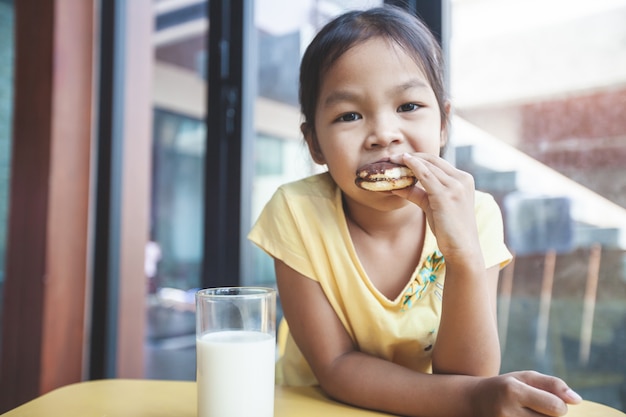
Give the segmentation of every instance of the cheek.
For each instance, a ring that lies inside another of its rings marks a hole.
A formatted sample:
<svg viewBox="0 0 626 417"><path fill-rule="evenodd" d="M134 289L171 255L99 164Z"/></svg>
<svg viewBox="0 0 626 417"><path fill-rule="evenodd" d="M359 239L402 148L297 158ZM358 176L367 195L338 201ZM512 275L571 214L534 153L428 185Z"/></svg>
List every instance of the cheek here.
<svg viewBox="0 0 626 417"><path fill-rule="evenodd" d="M337 185L344 191L348 191L354 187L356 187L355 181L356 179L356 170L349 169L344 165L335 165L331 166L327 165L329 173Z"/></svg>
<svg viewBox="0 0 626 417"><path fill-rule="evenodd" d="M353 184L356 177L357 162L352 157L356 154L347 154L339 152L336 150L329 150L328 156L326 158L326 162L327 168L334 180L342 187Z"/></svg>
<svg viewBox="0 0 626 417"><path fill-rule="evenodd" d="M352 170L350 161L345 158L342 158L339 154L335 153L331 153L332 156L326 158L326 164L330 172L337 175L345 176L347 172L351 172Z"/></svg>
<svg viewBox="0 0 626 417"><path fill-rule="evenodd" d="M345 135L339 134L331 129L318 130L318 141L319 147L324 156L325 162L329 166L342 165L350 162L351 159L358 155L358 149L352 137Z"/></svg>
<svg viewBox="0 0 626 417"><path fill-rule="evenodd" d="M414 138L412 141L412 146L416 151L438 155L445 142L445 132L438 128L431 127L429 128L424 128L414 131Z"/></svg>

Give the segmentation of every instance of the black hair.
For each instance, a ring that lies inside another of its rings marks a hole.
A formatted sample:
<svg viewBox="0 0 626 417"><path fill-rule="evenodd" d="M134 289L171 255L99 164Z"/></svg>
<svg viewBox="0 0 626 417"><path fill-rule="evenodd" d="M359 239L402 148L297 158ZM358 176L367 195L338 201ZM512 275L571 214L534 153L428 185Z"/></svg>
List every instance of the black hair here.
<svg viewBox="0 0 626 417"><path fill-rule="evenodd" d="M448 124L448 114L446 110L447 95L445 90L444 67L440 45L432 33L420 19L396 6L386 5L379 7L357 11L350 11L341 15L328 23L321 29L307 48L301 62L299 98L304 122L304 128L314 131L316 109L323 77L335 62L348 50L354 46L372 38L379 37L395 42L412 58L425 74L437 99L443 127Z"/></svg>

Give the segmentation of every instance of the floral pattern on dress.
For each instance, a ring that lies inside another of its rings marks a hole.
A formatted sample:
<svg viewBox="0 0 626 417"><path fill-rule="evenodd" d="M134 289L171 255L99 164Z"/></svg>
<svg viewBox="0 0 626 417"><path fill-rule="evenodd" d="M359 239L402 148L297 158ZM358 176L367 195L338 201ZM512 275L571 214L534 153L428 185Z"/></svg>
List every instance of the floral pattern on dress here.
<svg viewBox="0 0 626 417"><path fill-rule="evenodd" d="M439 282L437 282L437 273L445 264L443 254L438 250L437 250L427 257L419 271L417 276L410 284L403 296L402 307L402 311L408 311L413 305L413 304L422 298L425 292L431 285L437 286L434 293L440 301L442 298L443 285Z"/></svg>

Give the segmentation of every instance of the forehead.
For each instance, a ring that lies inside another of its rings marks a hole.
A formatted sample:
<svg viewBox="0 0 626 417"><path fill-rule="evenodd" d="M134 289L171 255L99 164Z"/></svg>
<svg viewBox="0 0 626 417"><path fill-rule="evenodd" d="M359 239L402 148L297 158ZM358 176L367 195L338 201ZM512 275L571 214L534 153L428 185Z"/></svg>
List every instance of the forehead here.
<svg viewBox="0 0 626 417"><path fill-rule="evenodd" d="M424 73L422 64L411 54L407 53L407 50L394 41L380 37L375 37L355 45L346 51L327 68L321 79L320 98L330 90L359 84L368 86L372 89L390 85L402 84L410 81L414 85L421 84L427 87L431 87L428 79Z"/></svg>

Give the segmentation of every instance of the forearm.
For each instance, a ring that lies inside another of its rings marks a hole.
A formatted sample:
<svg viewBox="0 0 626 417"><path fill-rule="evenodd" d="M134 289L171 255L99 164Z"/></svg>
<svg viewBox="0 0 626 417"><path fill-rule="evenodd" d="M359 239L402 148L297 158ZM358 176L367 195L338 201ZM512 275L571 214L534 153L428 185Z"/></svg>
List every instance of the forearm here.
<svg viewBox="0 0 626 417"><path fill-rule="evenodd" d="M495 316L495 298L498 271L496 267L486 272L481 265L476 266L458 265L452 263L446 265L446 279L443 298L441 322L433 355L433 369L435 373L449 373L482 376L490 376L498 374L500 365L500 350L497 329L497 320Z"/></svg>
<svg viewBox="0 0 626 417"><path fill-rule="evenodd" d="M360 352L354 351L337 358L331 367L326 368L323 374L318 376L322 389L330 396L340 401L364 408L379 410L404 416L449 417L473 416L474 398L472 394L479 378L457 375L435 375L419 373L393 363ZM454 401L449 400L453 397Z"/></svg>

